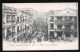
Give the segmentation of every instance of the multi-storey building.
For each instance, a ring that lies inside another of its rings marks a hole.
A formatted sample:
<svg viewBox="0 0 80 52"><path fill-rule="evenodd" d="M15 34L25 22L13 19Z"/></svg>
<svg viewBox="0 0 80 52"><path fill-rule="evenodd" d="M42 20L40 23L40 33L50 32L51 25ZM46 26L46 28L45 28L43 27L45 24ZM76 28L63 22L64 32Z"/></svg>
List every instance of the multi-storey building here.
<svg viewBox="0 0 80 52"><path fill-rule="evenodd" d="M65 39L69 39L69 40L77 37L78 35L78 31L77 33L78 29L78 22L77 24L78 20L76 19L78 19L77 15L77 11L70 8L65 8L67 9L60 10L56 12L53 11L55 10L50 11L48 17L48 36L50 40L50 38L55 39L53 38L58 37L59 39L63 39L61 38Z"/></svg>
<svg viewBox="0 0 80 52"><path fill-rule="evenodd" d="M2 8L2 21L3 29L2 27L3 32L2 30L3 34L3 36L4 40L13 41L20 41L25 39L23 38L27 35L29 35L27 34L32 32L32 30L33 16L32 12L31 14L32 10L29 12L24 10L20 10L10 7L3 5Z"/></svg>

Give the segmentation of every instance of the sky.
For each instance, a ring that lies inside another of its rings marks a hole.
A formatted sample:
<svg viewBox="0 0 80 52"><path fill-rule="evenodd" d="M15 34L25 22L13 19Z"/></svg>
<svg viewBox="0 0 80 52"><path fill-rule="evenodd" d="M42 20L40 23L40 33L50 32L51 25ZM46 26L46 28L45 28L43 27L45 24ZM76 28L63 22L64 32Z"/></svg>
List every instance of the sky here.
<svg viewBox="0 0 80 52"><path fill-rule="evenodd" d="M41 11L46 12L50 10L61 10L69 7L70 8L76 10L76 3L4 3L1 5L4 5L12 7L19 9L20 8L31 8L40 12Z"/></svg>

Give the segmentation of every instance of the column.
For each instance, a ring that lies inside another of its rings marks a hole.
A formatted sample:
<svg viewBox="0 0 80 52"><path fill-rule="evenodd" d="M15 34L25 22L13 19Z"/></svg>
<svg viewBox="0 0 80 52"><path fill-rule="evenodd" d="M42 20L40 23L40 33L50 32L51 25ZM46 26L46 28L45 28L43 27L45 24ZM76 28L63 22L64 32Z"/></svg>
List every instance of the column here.
<svg viewBox="0 0 80 52"><path fill-rule="evenodd" d="M74 23L74 17L73 15L72 20Z"/></svg>
<svg viewBox="0 0 80 52"><path fill-rule="evenodd" d="M57 37L57 33L55 32L54 31L54 36Z"/></svg>
<svg viewBox="0 0 80 52"><path fill-rule="evenodd" d="M48 40L49 42L50 35L50 31L48 29Z"/></svg>
<svg viewBox="0 0 80 52"><path fill-rule="evenodd" d="M66 26L62 25L62 29L66 28L64 27Z"/></svg>
<svg viewBox="0 0 80 52"><path fill-rule="evenodd" d="M65 33L63 31L62 35L64 41L65 39Z"/></svg>
<svg viewBox="0 0 80 52"><path fill-rule="evenodd" d="M6 13L4 16L4 19L3 19L6 26Z"/></svg>
<svg viewBox="0 0 80 52"><path fill-rule="evenodd" d="M57 29L57 26L54 22L54 29Z"/></svg>
<svg viewBox="0 0 80 52"><path fill-rule="evenodd" d="M63 16L62 18L63 22L65 20L65 16Z"/></svg>
<svg viewBox="0 0 80 52"><path fill-rule="evenodd" d="M58 33L54 32L54 35L57 40L57 34Z"/></svg>
<svg viewBox="0 0 80 52"><path fill-rule="evenodd" d="M48 30L50 30L50 23L48 23Z"/></svg>
<svg viewBox="0 0 80 52"><path fill-rule="evenodd" d="M72 41L74 37L72 32L70 35L71 35L71 39Z"/></svg>
<svg viewBox="0 0 80 52"><path fill-rule="evenodd" d="M12 35L13 37L12 31L12 27L10 27L11 34L10 37L13 38Z"/></svg>
<svg viewBox="0 0 80 52"><path fill-rule="evenodd" d="M74 25L71 25L71 29L74 29Z"/></svg>
<svg viewBox="0 0 80 52"><path fill-rule="evenodd" d="M17 37L15 37L15 42L17 42Z"/></svg>
<svg viewBox="0 0 80 52"><path fill-rule="evenodd" d="M54 16L54 23L55 21L56 20L57 20L56 16Z"/></svg>
<svg viewBox="0 0 80 52"><path fill-rule="evenodd" d="M17 36L17 24L15 27L15 33Z"/></svg>
<svg viewBox="0 0 80 52"><path fill-rule="evenodd" d="M6 40L7 32L7 27L5 27L4 32L5 38Z"/></svg>

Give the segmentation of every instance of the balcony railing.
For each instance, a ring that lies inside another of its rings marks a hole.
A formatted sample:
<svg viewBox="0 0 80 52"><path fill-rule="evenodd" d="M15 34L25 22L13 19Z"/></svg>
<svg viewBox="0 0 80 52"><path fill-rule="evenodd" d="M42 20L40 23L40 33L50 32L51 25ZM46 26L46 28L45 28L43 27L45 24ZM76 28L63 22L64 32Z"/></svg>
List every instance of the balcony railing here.
<svg viewBox="0 0 80 52"><path fill-rule="evenodd" d="M57 29L59 28L55 29L55 31L62 31L64 29Z"/></svg>
<svg viewBox="0 0 80 52"><path fill-rule="evenodd" d="M50 20L50 22L54 22L54 20Z"/></svg>
<svg viewBox="0 0 80 52"><path fill-rule="evenodd" d="M71 31L76 32L77 32L77 28L75 28Z"/></svg>
<svg viewBox="0 0 80 52"><path fill-rule="evenodd" d="M73 21L71 20L64 20L64 23L73 23Z"/></svg>
<svg viewBox="0 0 80 52"><path fill-rule="evenodd" d="M57 24L63 24L63 21L61 20L55 20L55 24L59 25Z"/></svg>
<svg viewBox="0 0 80 52"><path fill-rule="evenodd" d="M77 32L77 29L75 29L66 28L62 29L53 29L56 31L60 31L71 32Z"/></svg>
<svg viewBox="0 0 80 52"><path fill-rule="evenodd" d="M50 28L50 30L54 30L54 28Z"/></svg>
<svg viewBox="0 0 80 52"><path fill-rule="evenodd" d="M63 31L68 32L72 32L74 31L70 28L64 28Z"/></svg>

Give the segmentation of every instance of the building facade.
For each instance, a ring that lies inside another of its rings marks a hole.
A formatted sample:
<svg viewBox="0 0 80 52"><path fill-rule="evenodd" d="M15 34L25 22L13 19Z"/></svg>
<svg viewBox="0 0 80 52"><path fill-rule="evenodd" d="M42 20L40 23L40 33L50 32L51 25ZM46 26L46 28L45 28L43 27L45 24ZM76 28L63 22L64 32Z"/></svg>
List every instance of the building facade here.
<svg viewBox="0 0 80 52"><path fill-rule="evenodd" d="M67 9L60 10L56 12L52 11L48 14L48 38L50 39L54 39L56 36L60 41L60 39L69 40L73 40L73 39L78 37L78 19L76 10L74 10L70 8L65 8Z"/></svg>
<svg viewBox="0 0 80 52"><path fill-rule="evenodd" d="M29 12L25 10L21 10L14 8L3 5L2 8L2 28L3 32L2 30L3 36L4 41L5 40L12 41L18 41L16 42L24 40L24 37L28 35L30 35L28 34L32 32L33 19L33 15L32 12L31 14L32 10Z"/></svg>

